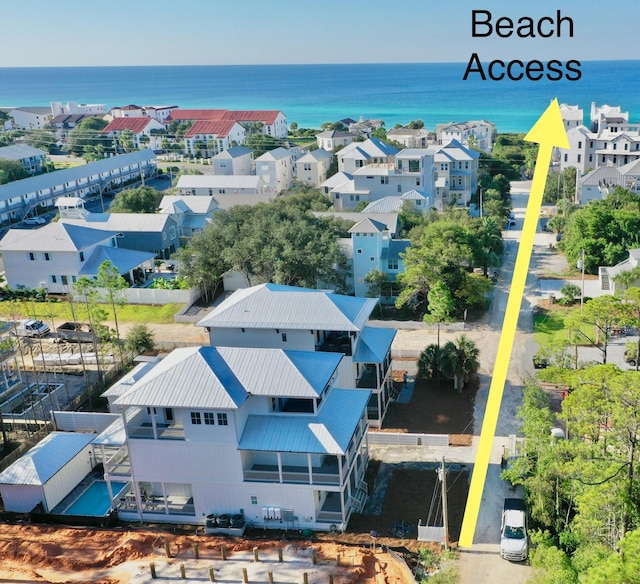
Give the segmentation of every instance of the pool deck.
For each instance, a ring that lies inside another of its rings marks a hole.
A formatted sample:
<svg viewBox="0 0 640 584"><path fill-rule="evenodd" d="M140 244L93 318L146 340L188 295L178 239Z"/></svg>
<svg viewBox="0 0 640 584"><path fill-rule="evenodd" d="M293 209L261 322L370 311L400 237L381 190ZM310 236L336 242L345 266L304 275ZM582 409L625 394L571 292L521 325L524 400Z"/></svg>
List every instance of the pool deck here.
<svg viewBox="0 0 640 584"><path fill-rule="evenodd" d="M70 506L72 506L90 485L97 481L104 481L104 478L102 474L98 472L92 472L85 477L65 498L49 512L54 515L64 515Z"/></svg>

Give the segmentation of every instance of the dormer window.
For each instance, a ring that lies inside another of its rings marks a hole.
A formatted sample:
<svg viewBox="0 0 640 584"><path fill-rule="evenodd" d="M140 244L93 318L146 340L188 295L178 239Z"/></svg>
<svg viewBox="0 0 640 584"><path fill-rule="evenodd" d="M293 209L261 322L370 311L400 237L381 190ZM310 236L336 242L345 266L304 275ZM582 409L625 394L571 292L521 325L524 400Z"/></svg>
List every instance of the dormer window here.
<svg viewBox="0 0 640 584"><path fill-rule="evenodd" d="M80 250L79 255L80 262L84 262L85 260L84 252Z"/></svg>

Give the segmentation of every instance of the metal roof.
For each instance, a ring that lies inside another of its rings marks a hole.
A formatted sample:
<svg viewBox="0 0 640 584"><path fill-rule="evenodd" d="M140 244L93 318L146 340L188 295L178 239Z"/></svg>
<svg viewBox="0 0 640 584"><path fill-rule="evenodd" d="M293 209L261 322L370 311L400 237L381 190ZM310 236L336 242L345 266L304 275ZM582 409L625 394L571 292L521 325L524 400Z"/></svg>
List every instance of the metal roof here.
<svg viewBox="0 0 640 584"><path fill-rule="evenodd" d="M133 385L136 382L149 372L152 368L160 362L159 357L157 360L138 363L132 370L125 375L117 382L111 386L106 391L101 394L102 398L117 397L127 392Z"/></svg>
<svg viewBox="0 0 640 584"><path fill-rule="evenodd" d="M20 160L32 157L45 157L48 153L44 151L25 144L14 144L8 146L0 147L0 159L13 160Z"/></svg>
<svg viewBox="0 0 640 584"><path fill-rule="evenodd" d="M309 152L304 155L297 160L298 163L310 162L314 162L319 161L322 159L330 159L334 157L333 153L320 148Z"/></svg>
<svg viewBox="0 0 640 584"><path fill-rule="evenodd" d="M388 230L393 234L397 233L398 225L398 213L380 213L362 212L328 211L326 212L314 212L314 215L321 218L324 217L333 217L357 223L368 217L386 225Z"/></svg>
<svg viewBox="0 0 640 584"><path fill-rule="evenodd" d="M369 390L341 389L334 389L329 393L317 416L290 416L286 415L270 416L253 415L248 417L238 446L239 450L283 452L341 455L345 454L354 433L366 407L370 394Z"/></svg>
<svg viewBox="0 0 640 584"><path fill-rule="evenodd" d="M293 351L277 349L221 347L196 347L177 349L135 382L114 402L118 405L129 405L184 408L195 407L206 409L235 409L241 406L250 395L277 397L318 397L331 380L342 358L340 354Z"/></svg>
<svg viewBox="0 0 640 584"><path fill-rule="evenodd" d="M0 201L33 193L41 190L45 190L72 182L123 168L138 163L153 161L156 157L152 150L149 149L111 157L93 162L11 182L0 186Z"/></svg>
<svg viewBox="0 0 640 584"><path fill-rule="evenodd" d="M250 149L243 146L234 146L217 154L212 157L214 159L231 159L243 156L247 154L251 154L253 151Z"/></svg>
<svg viewBox="0 0 640 584"><path fill-rule="evenodd" d="M161 232L165 229L167 222L176 222L170 215L159 213L87 213L86 217L81 219L64 217L60 219L60 223L75 225L98 230L107 230L117 232Z"/></svg>
<svg viewBox="0 0 640 584"><path fill-rule="evenodd" d="M360 335L353 358L354 363L382 363L385 359L390 350L392 344L397 332L395 329L380 328L374 327L365 327Z"/></svg>
<svg viewBox="0 0 640 584"><path fill-rule="evenodd" d="M59 432L52 432L37 444L0 474L0 484L25 485L44 485L58 472L88 445L94 440L95 434Z"/></svg>
<svg viewBox="0 0 640 584"><path fill-rule="evenodd" d="M399 255L406 253L407 249L411 246L410 240L406 239L399 240L393 239L389 241L389 247L383 248L381 256L381 260L398 259L404 259Z"/></svg>
<svg viewBox="0 0 640 584"><path fill-rule="evenodd" d="M271 284L264 284L238 290L197 323L198 326L227 328L266 328L292 330L296 329L347 331L357 331L362 330L378 300L345 296L311 289Z"/></svg>
<svg viewBox="0 0 640 584"><path fill-rule="evenodd" d="M315 397L320 396L334 374L342 358L342 354L304 351L287 351L280 349L218 347L217 351L226 362L249 394L276 397Z"/></svg>
<svg viewBox="0 0 640 584"><path fill-rule="evenodd" d="M160 204L160 212L165 213L170 206L178 204L187 211L197 214L208 214L216 210L216 203L211 197L201 196L190 196L164 195Z"/></svg>
<svg viewBox="0 0 640 584"><path fill-rule="evenodd" d="M365 218L349 229L349 233L381 233L386 229L386 225L370 218Z"/></svg>
<svg viewBox="0 0 640 584"><path fill-rule="evenodd" d="M92 443L93 445L117 447L126 444L126 431L123 417L120 415L116 415L116 419L111 424L95 437ZM134 419L143 410L140 408L129 408L125 413L126 420L128 422Z"/></svg>
<svg viewBox="0 0 640 584"><path fill-rule="evenodd" d="M352 158L352 153L358 151L359 154L365 154L369 157L389 157L397 154L398 150L392 146L374 137L373 137L361 142L353 142L342 149L339 153L340 158L348 157Z"/></svg>
<svg viewBox="0 0 640 584"><path fill-rule="evenodd" d="M119 248L108 246L97 246L93 251L88 259L84 263L79 273L82 275L92 276L97 274L102 263L109 260L118 270L121 275L127 273L145 262L155 258L155 254L148 252Z"/></svg>
<svg viewBox="0 0 640 584"><path fill-rule="evenodd" d="M279 147L272 150L266 152L256 159L256 161L262 161L279 160L287 157L291 157L294 155L291 151L281 147Z"/></svg>
<svg viewBox="0 0 640 584"><path fill-rule="evenodd" d="M58 222L50 223L38 229L28 230L10 229L0 243L0 251L46 251L50 252L63 251L78 251L94 245L106 242L111 238L116 236L118 232L105 231L77 225L71 225L60 221Z"/></svg>

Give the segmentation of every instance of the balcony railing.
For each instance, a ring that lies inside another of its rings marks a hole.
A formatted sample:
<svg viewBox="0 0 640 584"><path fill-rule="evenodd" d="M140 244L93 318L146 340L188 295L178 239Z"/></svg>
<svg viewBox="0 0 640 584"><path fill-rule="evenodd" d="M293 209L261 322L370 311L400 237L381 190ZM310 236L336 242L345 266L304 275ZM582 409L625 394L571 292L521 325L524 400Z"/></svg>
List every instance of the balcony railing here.
<svg viewBox="0 0 640 584"><path fill-rule="evenodd" d="M129 431L129 438L142 439L156 439L156 435L158 440L185 440L185 432L183 426L164 424L156 424L156 434L154 437L154 430L151 424L146 422Z"/></svg>
<svg viewBox="0 0 640 584"><path fill-rule="evenodd" d="M342 521L342 513L340 512L320 511L317 516L317 522L337 523Z"/></svg>
<svg viewBox="0 0 640 584"><path fill-rule="evenodd" d="M307 484L330 485L340 485L340 476L336 468L336 472L329 472L325 469L318 468L312 469L311 478L307 469L300 468L295 470L284 467L282 471L282 483ZM280 483L280 475L276 465L269 465L270 468L259 468L243 469L243 473L244 481L255 482L269 482ZM264 467L267 465L259 465Z"/></svg>

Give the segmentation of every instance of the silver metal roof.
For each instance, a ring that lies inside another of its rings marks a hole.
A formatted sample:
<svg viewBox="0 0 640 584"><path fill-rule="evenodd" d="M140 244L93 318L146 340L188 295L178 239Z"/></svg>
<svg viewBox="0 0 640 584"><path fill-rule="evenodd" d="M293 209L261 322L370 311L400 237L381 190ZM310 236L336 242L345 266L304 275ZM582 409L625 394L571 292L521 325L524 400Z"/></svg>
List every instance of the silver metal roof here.
<svg viewBox="0 0 640 584"><path fill-rule="evenodd" d="M290 452L322 454L341 455L346 453L352 437L362 416L370 395L369 390L341 389L333 389L328 395L317 416L263 416L253 415L248 417L238 446L238 450Z"/></svg>
<svg viewBox="0 0 640 584"><path fill-rule="evenodd" d="M15 161L33 157L45 157L48 152L33 147L26 144L15 144L7 146L0 147L0 159L11 160Z"/></svg>
<svg viewBox="0 0 640 584"><path fill-rule="evenodd" d="M330 382L342 358L340 354L297 351L286 351L279 349L212 347L196 347L175 350L140 379L134 383L114 402L118 405L127 405L185 408L194 407L205 409L237 409L251 395L306 398L319 396Z"/></svg>
<svg viewBox="0 0 640 584"><path fill-rule="evenodd" d="M271 284L263 284L245 289L238 290L214 309L199 322L198 326L226 328L250 328L295 329L349 331L358 331L363 328L377 303L377 299L369 299L333 294L324 291Z"/></svg>
<svg viewBox="0 0 640 584"><path fill-rule="evenodd" d="M104 173L117 170L135 164L154 161L156 157L152 150L143 150L108 158L74 167L64 169L0 185L0 201L6 200L63 185L66 183L84 179Z"/></svg>
<svg viewBox="0 0 640 584"><path fill-rule="evenodd" d="M85 226L67 224L59 220L59 222L50 223L38 229L28 230L10 229L0 243L0 251L44 251L53 252L60 251L64 252L81 250L94 245L107 242L111 238L118 234L114 231L106 231Z"/></svg>
<svg viewBox="0 0 640 584"><path fill-rule="evenodd" d="M56 432L52 432L0 474L0 484L25 485L44 485L69 462L94 440L95 434Z"/></svg>

